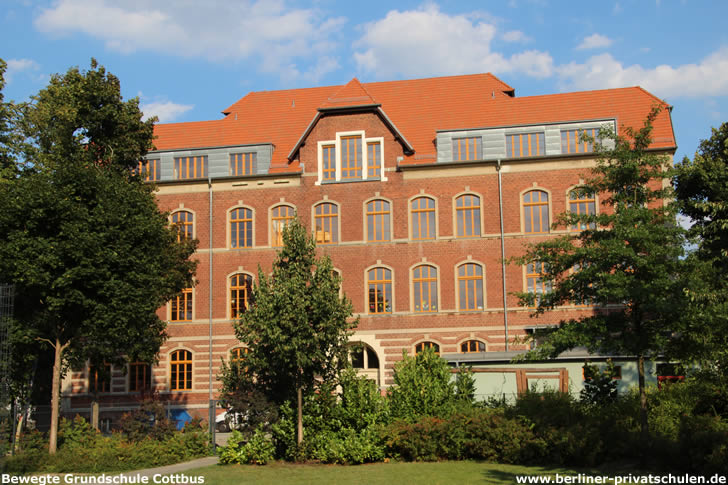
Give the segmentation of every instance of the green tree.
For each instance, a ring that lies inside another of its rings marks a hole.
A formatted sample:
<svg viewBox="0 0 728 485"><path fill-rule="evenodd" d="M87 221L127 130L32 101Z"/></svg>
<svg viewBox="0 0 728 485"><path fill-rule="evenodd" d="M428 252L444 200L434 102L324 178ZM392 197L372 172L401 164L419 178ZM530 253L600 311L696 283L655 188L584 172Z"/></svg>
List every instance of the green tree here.
<svg viewBox="0 0 728 485"><path fill-rule="evenodd" d="M235 325L236 336L250 348L245 360L249 376L254 376L256 386L274 403L281 404L286 401L296 399L298 404L298 424L297 437L299 444L303 438L302 411L302 395L313 391L319 378L328 383L337 381L340 372L348 363L348 338L358 322L351 319L352 309L350 301L340 295L340 278L334 273L331 261L327 256L316 258L314 239L296 219L283 232L283 245L274 262L272 276L267 276L260 268L258 281L253 290L253 303Z"/></svg>
<svg viewBox="0 0 728 485"><path fill-rule="evenodd" d="M130 171L152 146L152 121L142 122L137 100L122 101L118 79L93 62L88 72L71 69L65 74L53 76L48 87L40 92L23 111L22 127L31 143L26 148L23 168L0 193L0 273L16 286L16 315L33 339L47 343L54 349L51 423L49 452L56 452L61 376L66 365L89 363L100 368L106 362L120 365L130 359L152 362L166 336L164 322L158 318L155 311L192 281L195 263L189 260L196 244L191 241L177 242L176 234L158 209L152 188Z"/></svg>
<svg viewBox="0 0 728 485"><path fill-rule="evenodd" d="M718 129L713 128L711 138L702 140L692 161L686 157L676 167L674 182L677 199L681 212L692 220L693 224L688 232L697 248L687 261L691 266L690 276L691 280L685 287L692 307L683 315L689 319L676 350L682 351L683 357L698 362L704 370L710 369L728 379L728 281L725 277L728 266L728 123L723 123Z"/></svg>
<svg viewBox="0 0 728 485"><path fill-rule="evenodd" d="M588 193L602 195L600 214L565 213L558 216L555 227L582 227L586 229L529 246L524 256L512 259L516 264L543 263L543 280L550 283L552 290L542 295L520 294L523 305L536 306L534 316L575 301L588 302L595 306L595 311L583 317L561 321L559 328L544 332L545 342L529 354L529 358L551 358L580 345L595 353L632 356L637 363L642 440L648 439L648 406L645 385L645 360L663 355L669 348L675 334L677 320L686 304L682 280L684 231L676 222L676 205L665 203L672 198L671 187L664 182L671 174L671 159L650 150L652 123L660 111L654 108L640 130L625 128L625 136L619 136L610 130L602 130L600 139L614 142L613 148L605 147L606 143L596 143L595 153L597 162L590 179L579 189Z"/></svg>
<svg viewBox="0 0 728 485"><path fill-rule="evenodd" d="M7 66L4 60L0 58L0 185L5 180L11 179L16 173L16 168L15 157L20 147L20 142L17 131L14 129L17 111L19 107L14 103L4 101L4 96L3 91L5 84L4 75Z"/></svg>
<svg viewBox="0 0 728 485"><path fill-rule="evenodd" d="M402 360L395 364L393 376L394 384L390 391L390 407L392 416L413 421L422 416L435 416L444 417L449 415L454 409L458 402L471 403L474 398L474 383L472 374L468 368L461 368L454 381L450 366L431 348L425 348L422 352L418 352L415 356L409 356L404 351Z"/></svg>

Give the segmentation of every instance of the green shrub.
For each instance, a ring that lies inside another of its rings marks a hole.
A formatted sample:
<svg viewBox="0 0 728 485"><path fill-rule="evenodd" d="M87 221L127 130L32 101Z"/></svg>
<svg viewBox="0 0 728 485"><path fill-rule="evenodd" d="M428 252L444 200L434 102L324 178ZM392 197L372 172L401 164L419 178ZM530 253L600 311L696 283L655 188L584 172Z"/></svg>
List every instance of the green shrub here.
<svg viewBox="0 0 728 485"><path fill-rule="evenodd" d="M82 416L76 415L72 421L64 418L60 420L58 428L58 448L69 447L93 448L99 436L99 432L92 427Z"/></svg>
<svg viewBox="0 0 728 485"><path fill-rule="evenodd" d="M450 368L445 360L438 356L432 348L428 348L412 357L403 351L402 360L395 364L393 376L394 384L390 391L389 397L390 409L393 417L413 422L422 416L447 416L453 411L456 400L454 383L452 382Z"/></svg>
<svg viewBox="0 0 728 485"><path fill-rule="evenodd" d="M345 428L335 431L324 431L306 438L300 450L300 458L331 464L359 464L382 461L385 456L383 441L379 433L373 426L359 431L349 428Z"/></svg>
<svg viewBox="0 0 728 485"><path fill-rule="evenodd" d="M121 419L119 425L120 430L128 440L135 441L139 441L149 438L157 440L163 440L168 438L173 435L176 430L175 424L167 418L166 410L163 404L156 398L149 398L144 400L136 410L124 414Z"/></svg>
<svg viewBox="0 0 728 485"><path fill-rule="evenodd" d="M606 369L600 370L598 366L587 362L583 365L584 382L584 386L580 393L580 398L583 403L597 405L612 402L617 399L617 374L615 366L612 360L608 358Z"/></svg>
<svg viewBox="0 0 728 485"><path fill-rule="evenodd" d="M681 465L688 471L705 474L728 474L728 422L717 416L682 416L679 434Z"/></svg>
<svg viewBox="0 0 728 485"><path fill-rule="evenodd" d="M530 463L540 460L544 453L545 443L537 438L527 423L522 420L506 417L501 411L478 408L473 408L464 413L457 413L446 419L431 417L425 417L414 423L399 421L389 426L385 432L387 449L391 455L407 460L420 461L431 461L443 459L474 459L507 463Z"/></svg>
<svg viewBox="0 0 728 485"><path fill-rule="evenodd" d="M389 412L387 400L379 391L375 383L366 377L357 375L353 369L348 369L342 373L340 382L341 388L340 402L334 403L335 407L334 415L338 418L344 428L349 428L359 431L375 425L382 425L389 422Z"/></svg>
<svg viewBox="0 0 728 485"><path fill-rule="evenodd" d="M220 454L220 463L225 464L249 464L264 465L274 459L275 448L272 442L271 435L260 426L254 433L249 440L245 443L243 435L240 431L234 430L226 445L222 450Z"/></svg>

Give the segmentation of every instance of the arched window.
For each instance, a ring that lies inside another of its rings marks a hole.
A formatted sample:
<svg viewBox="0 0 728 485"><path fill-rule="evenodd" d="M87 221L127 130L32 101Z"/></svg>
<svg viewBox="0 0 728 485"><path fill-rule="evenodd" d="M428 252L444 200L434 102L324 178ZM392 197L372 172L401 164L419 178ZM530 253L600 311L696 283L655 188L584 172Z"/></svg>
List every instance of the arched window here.
<svg viewBox="0 0 728 485"><path fill-rule="evenodd" d="M188 321L192 320L193 301L192 296L193 296L191 287L183 290L180 294L173 298L171 302L171 312L170 321Z"/></svg>
<svg viewBox="0 0 728 485"><path fill-rule="evenodd" d="M433 239L436 237L436 214L435 201L428 197L417 197L410 202L411 213L412 239L416 240Z"/></svg>
<svg viewBox="0 0 728 485"><path fill-rule="evenodd" d="M178 240L179 241L193 238L193 223L194 221L192 212L181 210L171 214L171 223L177 228Z"/></svg>
<svg viewBox="0 0 728 485"><path fill-rule="evenodd" d="M583 215L596 215L596 200L594 194L582 188L577 188L569 191L569 211L574 214ZM582 222L571 226L571 230L575 231L589 229L595 229L596 225L593 223Z"/></svg>
<svg viewBox="0 0 728 485"><path fill-rule="evenodd" d="M483 269L480 264L472 263L465 263L458 266L458 306L460 311L476 311L484 309L483 285Z"/></svg>
<svg viewBox="0 0 728 485"><path fill-rule="evenodd" d="M422 265L414 268L412 273L413 283L413 292L414 312L438 312L437 283L437 268L427 265Z"/></svg>
<svg viewBox="0 0 728 485"><path fill-rule="evenodd" d="M391 240L391 213L390 202L383 200L373 200L366 203L367 242L382 242Z"/></svg>
<svg viewBox="0 0 728 485"><path fill-rule="evenodd" d="M419 353L424 351L424 350L428 348L432 348L434 350L435 354L440 355L440 349L439 344L436 343L431 341L425 341L419 343L415 345L415 353Z"/></svg>
<svg viewBox="0 0 728 485"><path fill-rule="evenodd" d="M524 233L545 233L549 232L549 214L548 195L545 191L539 190L532 190L523 194L524 228Z"/></svg>
<svg viewBox="0 0 728 485"><path fill-rule="evenodd" d="M178 350L171 353L170 358L170 390L192 390L192 352L185 350Z"/></svg>
<svg viewBox="0 0 728 485"><path fill-rule="evenodd" d="M232 276L230 280L230 318L237 318L239 315L247 310L252 302L252 293L253 279L251 275L243 273L239 273Z"/></svg>
<svg viewBox="0 0 728 485"><path fill-rule="evenodd" d="M368 312L372 314L392 313L392 273L390 269L380 267L370 269L367 273L368 295Z"/></svg>
<svg viewBox="0 0 728 485"><path fill-rule="evenodd" d="M481 232L481 218L480 197L470 194L465 194L456 198L456 221L457 237L469 237L480 236Z"/></svg>
<svg viewBox="0 0 728 485"><path fill-rule="evenodd" d="M467 340L461 344L461 353L473 353L486 352L486 347L485 343L478 340Z"/></svg>
<svg viewBox="0 0 728 485"><path fill-rule="evenodd" d="M151 389L151 367L149 364L140 362L129 363L129 392L136 392L147 391Z"/></svg>
<svg viewBox="0 0 728 485"><path fill-rule="evenodd" d="M330 244L338 242L338 230L339 226L338 221L338 205L329 202L316 205L314 209L314 219L315 235L317 244Z"/></svg>
<svg viewBox="0 0 728 485"><path fill-rule="evenodd" d="M356 369L379 369L379 361L376 353L372 348L365 344L355 344L350 351L350 355L352 367Z"/></svg>
<svg viewBox="0 0 728 485"><path fill-rule="evenodd" d="M292 222L295 216L295 211L293 207L285 205L278 205L271 210L271 245L275 247L279 247L283 245L283 231L286 226Z"/></svg>
<svg viewBox="0 0 728 485"><path fill-rule="evenodd" d="M230 248L247 248L253 246L253 221L252 210L245 208L238 208L230 211Z"/></svg>

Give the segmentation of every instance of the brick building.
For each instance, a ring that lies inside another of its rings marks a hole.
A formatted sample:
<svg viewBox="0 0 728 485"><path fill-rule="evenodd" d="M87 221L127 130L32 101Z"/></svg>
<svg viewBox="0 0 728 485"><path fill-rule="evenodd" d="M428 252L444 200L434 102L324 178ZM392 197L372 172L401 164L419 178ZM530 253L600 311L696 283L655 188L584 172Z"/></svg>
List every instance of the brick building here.
<svg viewBox="0 0 728 485"><path fill-rule="evenodd" d="M203 416L219 384L214 381L222 360L243 351L230 322L244 307L259 266L269 272L283 225L296 214L318 239L318 252L328 254L342 277L344 291L361 321L352 340L367 344L364 353L353 356L355 365L384 388L391 380L391 368L405 350L411 353L421 346L435 346L441 354L479 353L485 355L526 348L520 341L537 325L554 324L569 314L592 311L589 307L572 305L533 320L512 292L544 290L537 266L503 266L503 258L521 254L523 246L576 228L550 229L554 215L566 211L600 211L599 196L574 192L594 164L591 145L578 140L582 131L593 135L603 127L641 126L651 107L662 102L639 87L517 98L514 89L490 74L362 84L354 78L347 85L250 93L225 110L220 120L156 125L156 151L150 152L144 168L147 178L157 184L159 204L186 237L199 239L197 284L159 311L170 336L154 369L140 364L113 370L111 382L95 382L92 368L72 374L66 381L66 411L87 413L92 388L102 391L102 415L128 409L140 389L152 389L175 407ZM676 147L668 108L655 121L653 148L671 156Z"/></svg>

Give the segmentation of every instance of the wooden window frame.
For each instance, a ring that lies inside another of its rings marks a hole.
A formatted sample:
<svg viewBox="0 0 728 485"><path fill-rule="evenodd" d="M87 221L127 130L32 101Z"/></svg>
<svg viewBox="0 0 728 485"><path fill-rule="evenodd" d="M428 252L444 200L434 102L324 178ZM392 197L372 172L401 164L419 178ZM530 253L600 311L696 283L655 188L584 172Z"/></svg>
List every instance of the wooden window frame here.
<svg viewBox="0 0 728 485"><path fill-rule="evenodd" d="M415 355L422 352L427 348L433 348L436 355L440 355L440 346L437 342L431 341L422 341L415 344L414 349Z"/></svg>
<svg viewBox="0 0 728 485"><path fill-rule="evenodd" d="M239 152L237 153L231 153L229 156L230 161L229 170L229 176L242 176L253 175L257 173L257 152Z"/></svg>
<svg viewBox="0 0 728 485"><path fill-rule="evenodd" d="M360 135L345 135L340 137L340 147L341 147L339 159L340 163L340 180L360 180L364 178L363 173L365 169L363 156L364 138ZM353 150L349 145L349 141L353 141ZM353 158L350 156L354 154Z"/></svg>
<svg viewBox="0 0 728 485"><path fill-rule="evenodd" d="M463 312L473 312L484 311L487 307L486 303L485 282L485 267L482 263L472 260L469 260L459 263L455 267L456 289L456 295L458 311ZM480 270L480 275L461 275L460 270L468 266L472 266ZM478 290L479 290L482 302L482 307L477 309L477 304ZM465 294L461 288L461 282L465 282ZM465 298L466 307L461 306L463 295ZM475 285L471 293L471 282ZM473 307L467 306L472 301Z"/></svg>
<svg viewBox="0 0 728 485"><path fill-rule="evenodd" d="M338 204L327 199L314 204L312 208L312 212L314 235L317 245L323 245L338 244L340 240L340 208ZM326 209L334 211L332 212L327 212ZM328 238L325 236L329 234Z"/></svg>
<svg viewBox="0 0 728 485"><path fill-rule="evenodd" d="M549 192L539 187L533 187L521 193L520 197L522 208L522 226L524 234L547 234L550 232L551 212L551 196ZM539 201L534 202L532 196L537 193L546 195L546 200L541 200L543 196L539 194ZM535 231L535 219L534 215L538 215L540 231ZM530 225L527 221L527 213L530 214ZM526 202L526 196L530 196L530 200Z"/></svg>
<svg viewBox="0 0 728 485"><path fill-rule="evenodd" d="M567 190L566 197L568 212L579 215L583 214L590 215L594 215L598 214L598 200L596 194L589 193L579 186L575 186ZM569 230L573 232L579 232L583 230L596 228L596 224L590 224L590 227L578 227L574 225L569 226ZM586 204L586 212L581 212L580 208L581 204ZM577 197L584 196L580 198L572 199L572 194L576 193ZM589 211L589 204L592 204L593 212ZM573 211L575 207L577 211Z"/></svg>
<svg viewBox="0 0 728 485"><path fill-rule="evenodd" d="M392 201L382 198L367 199L364 203L364 231L367 243L380 242L390 242L392 239L393 232L391 211L392 213ZM382 203L382 209L377 210L375 206L377 202ZM376 238L377 232L381 233L382 238ZM370 218L372 222L371 225L372 230L370 232ZM369 208L370 204L372 204L372 208ZM383 237L388 234L388 238ZM384 209L385 203L387 207Z"/></svg>
<svg viewBox="0 0 728 485"><path fill-rule="evenodd" d="M467 238L480 237L482 234L482 197L478 194L467 192L459 194L454 197L455 217L454 221L455 235L458 238ZM473 198L477 199L477 205L465 205L467 198ZM468 234L466 221L470 221L471 227L471 233ZM462 228L459 219L462 213ZM463 205L460 206L461 200Z"/></svg>
<svg viewBox="0 0 728 485"><path fill-rule="evenodd" d="M412 313L436 313L440 311L439 278L439 268L431 263L420 263L411 268L411 275ZM425 268L429 268L426 275L421 272ZM434 270L434 276L431 274ZM425 309L425 302L427 309Z"/></svg>
<svg viewBox="0 0 728 485"><path fill-rule="evenodd" d="M535 261L524 265L524 292L529 293L533 293L535 295L534 305L530 308L535 308L538 304L540 297L537 295L542 295L552 291L551 283L543 279L544 272L543 269L543 263L539 261ZM542 290L539 293L538 289Z"/></svg>
<svg viewBox="0 0 728 485"><path fill-rule="evenodd" d="M506 134L506 158L524 158L541 156L545 155L545 132L530 132L528 133L510 133Z"/></svg>
<svg viewBox="0 0 728 485"><path fill-rule="evenodd" d="M392 268L380 265L370 267L365 270L366 279L365 306L368 314L375 315L392 314L394 307L394 300L393 285L394 273ZM389 308L385 305L382 310L379 310L380 299L378 295L384 295L380 302L387 303L386 297L389 293ZM372 289L375 293L374 306L372 306ZM377 274L378 270L382 270L381 279ZM374 273L374 279L372 279L372 273Z"/></svg>
<svg viewBox="0 0 728 485"><path fill-rule="evenodd" d="M321 146L321 180L324 182L331 182L336 181L337 167L336 143L330 143Z"/></svg>
<svg viewBox="0 0 728 485"><path fill-rule="evenodd" d="M139 161L137 169L137 172L143 181L150 182L157 181L161 180L161 159L148 159Z"/></svg>
<svg viewBox="0 0 728 485"><path fill-rule="evenodd" d="M408 202L410 229L410 238L415 241L432 240L437 239L438 232L437 221L437 200L433 197L421 194L411 198ZM414 207L415 203L422 200L427 200L432 202L432 207ZM415 232L415 218L417 218L417 232ZM432 236L429 235L431 226L433 229ZM423 227L425 227L425 231L423 233ZM424 233L426 237L421 237ZM423 225L423 220L426 224Z"/></svg>
<svg viewBox="0 0 728 485"><path fill-rule="evenodd" d="M97 367L89 364L88 377L88 388L89 394L107 394L111 392L112 386L112 374L113 368L110 363L104 363L103 366L106 371L107 369L108 380L99 380L99 373ZM99 390L99 383L101 387Z"/></svg>
<svg viewBox="0 0 728 485"><path fill-rule="evenodd" d="M483 159L483 140L482 136L471 136L467 137L456 137L452 138L452 161L464 161L479 160Z"/></svg>
<svg viewBox="0 0 728 485"><path fill-rule="evenodd" d="M128 392L144 392L152 390L152 380L153 374L151 365L143 362L134 362L129 363L128 372ZM142 376L139 376L139 370L141 370Z"/></svg>
<svg viewBox="0 0 728 485"><path fill-rule="evenodd" d="M573 129L562 129L560 133L561 141L561 154L586 154L594 152L594 146L593 142L589 142L581 141L582 134L585 133L596 141L599 135L600 128L577 128Z"/></svg>
<svg viewBox="0 0 728 485"><path fill-rule="evenodd" d="M487 344L481 340L477 339L469 339L464 341L459 344L459 352L464 354L471 353L476 353L487 352ZM473 350L474 345L475 349Z"/></svg>
<svg viewBox="0 0 728 485"><path fill-rule="evenodd" d="M368 140L366 143L366 152L367 156L366 161L367 179L371 179L375 180L381 178L382 170L382 143L378 140Z"/></svg>
<svg viewBox="0 0 728 485"><path fill-rule="evenodd" d="M269 230L270 246L273 247L283 247L283 242L282 237L284 228L294 220L297 212L295 206L285 203L280 203L271 207L269 211L270 231ZM283 216L279 215L275 215L275 210L284 208L291 211L293 215L287 215ZM282 226L278 226L277 221L285 221Z"/></svg>
<svg viewBox="0 0 728 485"><path fill-rule="evenodd" d="M244 346L238 346L230 350L230 357L229 355L230 362L243 362L249 353L249 348Z"/></svg>
<svg viewBox="0 0 728 485"><path fill-rule="evenodd" d="M208 155L202 155L198 156L174 157L174 180L196 180L207 178L208 174Z"/></svg>
<svg viewBox="0 0 728 485"><path fill-rule="evenodd" d="M177 241L180 242L183 240L194 239L195 235L195 214L187 209L181 208L172 212L169 219L171 224L177 228ZM180 220L180 217L182 217L190 220ZM181 215L186 214L185 217Z"/></svg>
<svg viewBox="0 0 728 485"><path fill-rule="evenodd" d="M170 391L189 391L194 389L194 379L193 370L194 356L192 351L182 348L170 352Z"/></svg>
<svg viewBox="0 0 728 485"><path fill-rule="evenodd" d="M228 304L229 318L232 320L237 319L239 314L244 313L252 303L252 291L254 282L254 278L252 274L242 271L238 271L228 277L228 291L229 299ZM243 277L245 281L241 282L239 277ZM241 302L243 307L241 311Z"/></svg>
<svg viewBox="0 0 728 485"><path fill-rule="evenodd" d="M229 242L228 247L234 249L251 248L255 246L254 231L254 213L253 209L245 206L238 206L231 209L228 214L229 226ZM240 245L241 233L244 244ZM248 235L250 240L250 244L248 244ZM242 217L239 215L242 210Z"/></svg>
<svg viewBox="0 0 728 485"><path fill-rule="evenodd" d="M170 315L169 322L188 322L194 320L194 307L193 288L185 288L176 296L173 299L170 303ZM179 308L184 308L184 318L179 319L180 313ZM189 301L189 318L188 318L186 307ZM175 305L178 310L175 313ZM180 307L181 304L185 306Z"/></svg>

